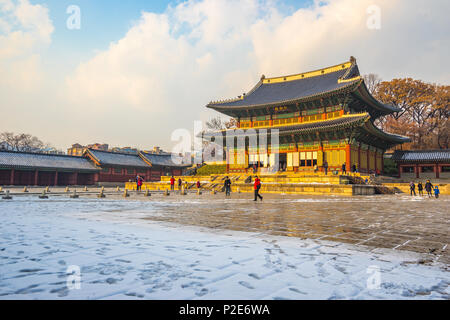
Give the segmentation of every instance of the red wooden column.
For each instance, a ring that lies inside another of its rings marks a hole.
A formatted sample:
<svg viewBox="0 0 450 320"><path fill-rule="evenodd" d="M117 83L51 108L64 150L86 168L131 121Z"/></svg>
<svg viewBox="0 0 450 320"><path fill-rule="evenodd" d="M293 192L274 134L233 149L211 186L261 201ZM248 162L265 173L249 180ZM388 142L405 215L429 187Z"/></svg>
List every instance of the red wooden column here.
<svg viewBox="0 0 450 320"><path fill-rule="evenodd" d="M54 186L57 186L58 176L58 171L55 171L54 182Z"/></svg>
<svg viewBox="0 0 450 320"><path fill-rule="evenodd" d="M347 172L350 172L351 170L351 148L350 144L347 144L345 148L346 154L346 168Z"/></svg>
<svg viewBox="0 0 450 320"><path fill-rule="evenodd" d="M440 174L439 170L440 168L436 162L435 167L435 172L436 178L439 178L439 172Z"/></svg>
<svg viewBox="0 0 450 320"><path fill-rule="evenodd" d="M38 184L39 171L36 169L34 175L34 185L37 186Z"/></svg>
<svg viewBox="0 0 450 320"><path fill-rule="evenodd" d="M78 172L75 172L74 175L74 185L78 185L79 184L78 181Z"/></svg>
<svg viewBox="0 0 450 320"><path fill-rule="evenodd" d="M15 169L13 168L11 169L10 178L10 185L14 185L14 183Z"/></svg>
<svg viewBox="0 0 450 320"><path fill-rule="evenodd" d="M415 166L416 178L419 178L420 168L417 163Z"/></svg>
<svg viewBox="0 0 450 320"><path fill-rule="evenodd" d="M385 174L384 173L384 152L382 152L381 155L381 173Z"/></svg>

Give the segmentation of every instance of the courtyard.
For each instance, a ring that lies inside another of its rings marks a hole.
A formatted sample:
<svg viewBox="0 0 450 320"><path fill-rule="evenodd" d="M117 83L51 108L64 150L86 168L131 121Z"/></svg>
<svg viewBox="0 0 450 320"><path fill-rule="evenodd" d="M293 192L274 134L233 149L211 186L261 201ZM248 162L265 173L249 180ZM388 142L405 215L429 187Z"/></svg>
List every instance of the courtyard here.
<svg viewBox="0 0 450 320"><path fill-rule="evenodd" d="M54 189L47 200L38 199L34 194L23 195L0 201L0 299L411 299L449 299L449 205L450 197L444 196L437 200L410 196L404 194L361 197L325 197L278 195L265 195L262 202L253 202L249 193L234 194L228 199L221 193L215 194L162 195L154 192L149 198L133 192L125 200L121 193L106 189L106 198L98 200L94 192L80 195L80 199L70 199L69 195ZM80 286L70 286L75 276Z"/></svg>

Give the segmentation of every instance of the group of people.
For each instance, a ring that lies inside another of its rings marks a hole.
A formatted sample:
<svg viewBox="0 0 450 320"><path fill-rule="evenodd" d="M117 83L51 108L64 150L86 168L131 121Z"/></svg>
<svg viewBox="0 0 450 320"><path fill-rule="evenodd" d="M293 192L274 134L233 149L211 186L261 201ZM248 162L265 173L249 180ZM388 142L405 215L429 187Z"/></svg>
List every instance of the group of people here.
<svg viewBox="0 0 450 320"><path fill-rule="evenodd" d="M434 193L435 198L439 198L440 191L438 186L437 185L433 187L432 183L428 179L424 186L423 187L422 182L418 182L417 187L420 196L423 196L423 189L425 189L429 198L433 197L433 191ZM413 180L410 183L410 195L412 196L416 196L416 190L415 192L416 186Z"/></svg>
<svg viewBox="0 0 450 320"><path fill-rule="evenodd" d="M254 183L254 201L257 201L258 197L262 202L263 197L259 194L259 192L261 188L261 181L258 176L255 176ZM226 175L224 182L224 189L226 197L231 196L231 179L227 176ZM172 176L170 180L171 190L175 190L175 178ZM179 178L178 181L178 187L181 191L182 182L181 178ZM197 190L198 189L200 189L201 185L199 179L196 183ZM138 187L138 190L140 190L140 187Z"/></svg>

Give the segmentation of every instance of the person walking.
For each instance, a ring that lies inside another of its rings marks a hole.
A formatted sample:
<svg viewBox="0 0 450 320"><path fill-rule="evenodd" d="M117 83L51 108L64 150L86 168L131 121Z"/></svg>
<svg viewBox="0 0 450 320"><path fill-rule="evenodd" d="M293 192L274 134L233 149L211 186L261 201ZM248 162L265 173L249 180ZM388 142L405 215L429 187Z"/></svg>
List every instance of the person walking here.
<svg viewBox="0 0 450 320"><path fill-rule="evenodd" d="M356 166L354 163L352 167L352 172L355 173L356 171Z"/></svg>
<svg viewBox="0 0 450 320"><path fill-rule="evenodd" d="M259 191L261 187L261 182L257 175L255 178L254 185L254 201L257 201L257 198L260 198L262 202L263 198L259 193Z"/></svg>
<svg viewBox="0 0 450 320"><path fill-rule="evenodd" d="M417 187L418 187L418 191L420 196L423 196L423 186L421 182L419 180Z"/></svg>
<svg viewBox="0 0 450 320"><path fill-rule="evenodd" d="M410 194L412 197L413 193L415 197L416 196L415 187L415 185L413 181L411 181L410 184Z"/></svg>
<svg viewBox="0 0 450 320"><path fill-rule="evenodd" d="M196 185L197 189L200 189L201 185L201 184L199 180L197 180Z"/></svg>
<svg viewBox="0 0 450 320"><path fill-rule="evenodd" d="M230 196L231 194L231 181L227 175L224 182L225 194L226 196Z"/></svg>
<svg viewBox="0 0 450 320"><path fill-rule="evenodd" d="M174 190L175 178L172 176L170 180L171 190L173 191Z"/></svg>
<svg viewBox="0 0 450 320"><path fill-rule="evenodd" d="M140 176L138 174L135 179L136 185L136 190L139 191L139 180Z"/></svg>
<svg viewBox="0 0 450 320"><path fill-rule="evenodd" d="M437 200L439 197L440 191L437 185L434 187L434 191L435 197Z"/></svg>
<svg viewBox="0 0 450 320"><path fill-rule="evenodd" d="M179 190L181 190L182 182L181 178L179 178L178 181L178 186Z"/></svg>
<svg viewBox="0 0 450 320"><path fill-rule="evenodd" d="M144 180L143 177L139 176L138 177L137 186L137 190L140 191L141 191L142 185Z"/></svg>
<svg viewBox="0 0 450 320"><path fill-rule="evenodd" d="M345 174L346 174L346 165L345 161L342 165L342 173Z"/></svg>
<svg viewBox="0 0 450 320"><path fill-rule="evenodd" d="M425 185L425 189L427 192L428 197L432 197L432 192L433 186L430 181L431 180L427 180L427 181Z"/></svg>
<svg viewBox="0 0 450 320"><path fill-rule="evenodd" d="M327 175L328 169L328 163L326 160L323 165L325 173L325 175Z"/></svg>

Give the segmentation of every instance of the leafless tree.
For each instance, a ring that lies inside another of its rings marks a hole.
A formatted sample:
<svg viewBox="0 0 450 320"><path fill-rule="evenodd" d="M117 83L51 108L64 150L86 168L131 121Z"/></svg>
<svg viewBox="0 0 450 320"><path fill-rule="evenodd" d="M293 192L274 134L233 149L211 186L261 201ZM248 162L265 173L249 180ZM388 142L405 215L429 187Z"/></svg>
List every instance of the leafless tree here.
<svg viewBox="0 0 450 320"><path fill-rule="evenodd" d="M9 150L16 151L25 151L23 152L37 151L42 148L46 146L41 140L36 137L29 134L22 133L20 134L15 134L11 132L4 132L0 134L0 143L4 143Z"/></svg>
<svg viewBox="0 0 450 320"><path fill-rule="evenodd" d="M369 91L372 95L375 95L377 91L378 87L382 80L377 74L366 74L368 75L363 75L364 82Z"/></svg>

